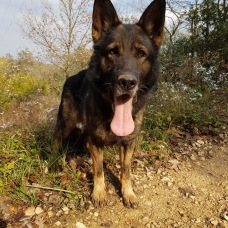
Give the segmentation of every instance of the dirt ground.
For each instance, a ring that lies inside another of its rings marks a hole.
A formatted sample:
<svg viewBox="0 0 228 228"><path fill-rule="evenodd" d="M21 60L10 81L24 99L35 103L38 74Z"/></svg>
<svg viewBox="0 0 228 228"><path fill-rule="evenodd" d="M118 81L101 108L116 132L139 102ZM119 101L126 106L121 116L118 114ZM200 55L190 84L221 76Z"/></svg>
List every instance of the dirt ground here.
<svg viewBox="0 0 228 228"><path fill-rule="evenodd" d="M140 205L138 209L128 209L123 206L119 191L111 184L108 185L108 192L109 202L107 206L101 209L94 208L90 202L81 200L80 204L84 209L83 211L71 210L67 207L63 207L61 211L49 210L48 212L40 208L41 212L34 215L21 217L17 222L7 222L6 207L4 200L0 201L0 208L2 211L2 218L0 223L0 227L4 228L19 227L39 227L94 228L100 227L121 228L161 227L202 228L207 227L228 228L228 133L222 133L217 138L205 137L196 137L190 144L180 140L176 146L172 148L172 157L167 163L167 167L159 167L156 171L153 167L145 166L140 161L137 167L132 174L132 178L134 189L140 200Z"/></svg>

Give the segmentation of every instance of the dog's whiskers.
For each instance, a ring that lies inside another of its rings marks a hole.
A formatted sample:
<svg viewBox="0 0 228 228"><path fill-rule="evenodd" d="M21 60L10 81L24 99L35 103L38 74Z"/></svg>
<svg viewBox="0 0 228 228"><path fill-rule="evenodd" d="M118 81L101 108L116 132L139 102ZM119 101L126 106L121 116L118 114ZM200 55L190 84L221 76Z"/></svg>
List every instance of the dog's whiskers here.
<svg viewBox="0 0 228 228"><path fill-rule="evenodd" d="M147 92L149 88L147 86L141 85L139 91L142 91L143 93Z"/></svg>

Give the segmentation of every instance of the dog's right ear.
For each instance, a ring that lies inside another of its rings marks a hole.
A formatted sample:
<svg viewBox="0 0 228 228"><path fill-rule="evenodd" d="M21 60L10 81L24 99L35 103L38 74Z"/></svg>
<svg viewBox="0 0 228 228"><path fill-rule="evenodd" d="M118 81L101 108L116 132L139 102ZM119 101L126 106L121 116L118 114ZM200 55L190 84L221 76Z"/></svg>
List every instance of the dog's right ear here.
<svg viewBox="0 0 228 228"><path fill-rule="evenodd" d="M96 0L94 1L93 16L92 33L93 41L95 42L99 40L102 36L104 32L108 31L110 28L118 25L121 23L118 17L115 9L113 5L110 0Z"/></svg>

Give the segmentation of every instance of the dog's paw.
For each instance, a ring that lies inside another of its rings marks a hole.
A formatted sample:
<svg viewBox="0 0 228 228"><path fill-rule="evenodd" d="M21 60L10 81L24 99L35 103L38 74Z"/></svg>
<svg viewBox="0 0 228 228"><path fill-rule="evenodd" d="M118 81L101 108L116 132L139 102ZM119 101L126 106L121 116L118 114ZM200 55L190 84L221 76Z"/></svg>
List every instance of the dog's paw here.
<svg viewBox="0 0 228 228"><path fill-rule="evenodd" d="M139 205L139 202L136 196L132 191L131 193L123 195L123 200L124 206L128 208L132 208L136 209Z"/></svg>
<svg viewBox="0 0 228 228"><path fill-rule="evenodd" d="M97 208L101 207L100 208L105 206L106 204L107 206L107 194L105 190L101 191L93 191L92 196L92 201L95 207Z"/></svg>

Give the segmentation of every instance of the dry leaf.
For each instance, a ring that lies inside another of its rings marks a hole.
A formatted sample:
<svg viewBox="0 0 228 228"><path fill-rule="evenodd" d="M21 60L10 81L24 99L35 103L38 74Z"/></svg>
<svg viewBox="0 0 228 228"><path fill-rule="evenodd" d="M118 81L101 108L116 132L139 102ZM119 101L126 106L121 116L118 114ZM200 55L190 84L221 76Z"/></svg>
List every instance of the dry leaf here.
<svg viewBox="0 0 228 228"><path fill-rule="evenodd" d="M173 169L177 172L180 170L178 166L180 163L177 159L173 159L169 160L169 163L173 164L172 165L171 169Z"/></svg>

